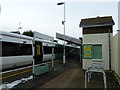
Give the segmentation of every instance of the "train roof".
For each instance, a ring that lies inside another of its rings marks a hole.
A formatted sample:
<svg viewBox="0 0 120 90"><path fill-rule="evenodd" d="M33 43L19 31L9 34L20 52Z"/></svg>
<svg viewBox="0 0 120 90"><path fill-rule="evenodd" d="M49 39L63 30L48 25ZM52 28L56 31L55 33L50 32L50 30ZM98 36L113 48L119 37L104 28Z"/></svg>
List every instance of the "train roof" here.
<svg viewBox="0 0 120 90"><path fill-rule="evenodd" d="M24 39L33 40L33 37L28 36L19 34L12 33L3 31L0 31L0 35L8 36L20 38ZM35 38L36 41L44 42L56 44L57 43L47 40L46 40Z"/></svg>
<svg viewBox="0 0 120 90"><path fill-rule="evenodd" d="M19 34L12 33L3 31L0 31L0 35L10 36L17 37L19 38L32 40L34 38L31 37Z"/></svg>
<svg viewBox="0 0 120 90"><path fill-rule="evenodd" d="M20 38L24 39L33 40L33 37L28 36L19 34L12 33L3 31L0 31L0 35L8 36ZM44 42L54 44L63 45L61 44L47 40L46 40L35 38L35 42L36 41ZM70 47L79 48L79 47L71 45L66 45L64 46Z"/></svg>

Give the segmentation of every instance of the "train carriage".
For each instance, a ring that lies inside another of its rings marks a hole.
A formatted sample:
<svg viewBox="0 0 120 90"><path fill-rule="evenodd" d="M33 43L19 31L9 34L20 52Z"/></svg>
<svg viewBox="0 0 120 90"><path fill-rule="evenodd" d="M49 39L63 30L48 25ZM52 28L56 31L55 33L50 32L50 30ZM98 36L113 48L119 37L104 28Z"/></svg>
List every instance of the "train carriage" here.
<svg viewBox="0 0 120 90"><path fill-rule="evenodd" d="M0 63L0 66L2 66L2 69L11 68L9 67L14 67L26 64L30 64L32 62L30 61L32 57L32 38L30 37L25 36L21 35L19 35L11 33L4 32L0 32L1 40L0 38L0 43L1 43L0 47L2 50L1 49L2 53L2 54L0 58L0 59L2 63Z"/></svg>
<svg viewBox="0 0 120 90"><path fill-rule="evenodd" d="M1 42L0 49L1 53L2 51L0 58L1 64L0 62L0 67L2 66L2 68L1 67L0 69L13 68L11 67L16 67L29 64L32 64L33 55L32 52L32 42L33 38L28 36L22 35L11 33L0 31L0 44ZM52 56L51 48L56 45L55 44L54 42L53 42L37 39L34 41L36 42L36 46L41 45L40 47L35 47L36 57L37 58L39 58L39 62L41 62L41 63L45 61L51 60ZM37 51L38 48L40 48L40 52ZM40 54L40 58L39 56L38 54Z"/></svg>
<svg viewBox="0 0 120 90"><path fill-rule="evenodd" d="M23 35L11 33L6 32L2 31L0 31L0 53L1 51L0 58L0 70L9 68L18 67L20 66L32 64L33 60L33 54L32 48L33 46L32 41L33 43L33 37L31 37ZM63 57L63 45L59 44L56 43L51 41L39 39L35 39L35 56L34 58L36 58L36 63L35 61L36 65L38 62L41 63L49 61L53 60L52 59L52 48L54 48L54 56L55 56L54 58L55 60L60 59L64 58ZM66 48L66 53L68 53L74 48L72 47L68 46L64 47Z"/></svg>

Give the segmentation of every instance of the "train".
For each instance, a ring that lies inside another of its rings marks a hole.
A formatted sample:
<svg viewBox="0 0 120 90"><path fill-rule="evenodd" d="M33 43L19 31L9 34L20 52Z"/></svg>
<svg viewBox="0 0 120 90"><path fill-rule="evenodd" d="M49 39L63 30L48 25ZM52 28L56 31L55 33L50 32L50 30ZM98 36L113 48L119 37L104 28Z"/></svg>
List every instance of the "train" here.
<svg viewBox="0 0 120 90"><path fill-rule="evenodd" d="M46 40L40 39L35 39L35 49L34 51L35 57L33 55L33 37L31 37L24 35L18 34L2 31L0 31L0 70L8 69L9 68L13 68L21 66L28 65L33 63L33 57L37 59L36 60L35 64L36 63L37 65L37 62L42 63L47 62L52 60L52 56L53 54L54 56L54 60L59 60L63 58L63 48L64 48L62 44L58 44L58 43ZM66 51L66 56L69 52L73 52L71 51L76 47L71 46L67 46L65 47ZM52 54L52 48L54 48L54 53Z"/></svg>

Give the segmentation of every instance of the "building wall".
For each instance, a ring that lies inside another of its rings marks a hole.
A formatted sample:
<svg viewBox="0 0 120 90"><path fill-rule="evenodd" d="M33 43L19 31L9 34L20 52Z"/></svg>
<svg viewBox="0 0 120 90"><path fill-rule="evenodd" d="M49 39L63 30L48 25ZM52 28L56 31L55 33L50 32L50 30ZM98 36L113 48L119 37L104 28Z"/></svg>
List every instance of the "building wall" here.
<svg viewBox="0 0 120 90"><path fill-rule="evenodd" d="M120 0L118 3L118 28L120 31Z"/></svg>
<svg viewBox="0 0 120 90"><path fill-rule="evenodd" d="M102 61L103 67L105 70L109 70L109 34L107 33L103 33L101 34L83 34L83 44L102 44L102 55L103 63ZM90 59L83 59L83 69L88 69L89 66L92 65L93 61ZM112 34L110 35L111 37L112 38ZM111 45L112 43L112 39L111 40Z"/></svg>
<svg viewBox="0 0 120 90"><path fill-rule="evenodd" d="M118 34L118 66L119 64L118 69L118 74L120 78L120 31Z"/></svg>
<svg viewBox="0 0 120 90"><path fill-rule="evenodd" d="M113 54L112 65L112 70L114 70L118 75L120 78L120 32L118 32L113 38L113 49L112 56Z"/></svg>
<svg viewBox="0 0 120 90"><path fill-rule="evenodd" d="M113 57L112 62L112 70L114 70L118 75L118 32L113 38L113 48L112 53Z"/></svg>

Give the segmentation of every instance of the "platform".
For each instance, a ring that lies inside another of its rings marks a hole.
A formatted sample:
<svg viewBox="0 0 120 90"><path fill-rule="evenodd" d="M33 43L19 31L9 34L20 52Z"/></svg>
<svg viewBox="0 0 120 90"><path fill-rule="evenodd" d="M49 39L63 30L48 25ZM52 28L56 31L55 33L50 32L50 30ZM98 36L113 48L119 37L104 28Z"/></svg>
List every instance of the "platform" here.
<svg viewBox="0 0 120 90"><path fill-rule="evenodd" d="M85 74L80 72L84 72L80 69L75 68L71 68L67 70L66 71L55 78L50 81L46 83L42 86L41 86L37 89L42 88L85 88L83 87L84 85L83 86L84 80L84 76L83 78L84 75Z"/></svg>
<svg viewBox="0 0 120 90"><path fill-rule="evenodd" d="M34 80L31 80L25 83L22 83L14 87L15 88L23 88L31 90L38 90L42 88L84 88L84 83L85 83L84 79L84 75L85 71L81 68L80 63L78 59L71 59L73 58L70 59L66 61L66 65L60 64L56 64L54 68L56 70L50 70L49 72L36 77ZM88 84L88 88L104 88L103 80L102 78L102 74L98 73L94 73L96 74L93 74L92 78ZM115 79L111 73L112 72L106 72L107 78L107 88L119 88L119 87Z"/></svg>
<svg viewBox="0 0 120 90"><path fill-rule="evenodd" d="M82 69L75 68L71 68L67 70L66 71L55 78L51 80L43 85L37 88L37 90L39 90L41 88L84 88L84 73ZM88 88L104 88L104 84L102 79L102 75L98 73L97 73L98 75L95 74L88 85L87 89ZM118 88L114 81L111 80L114 78L110 78L108 74L107 83L108 81L108 88Z"/></svg>

